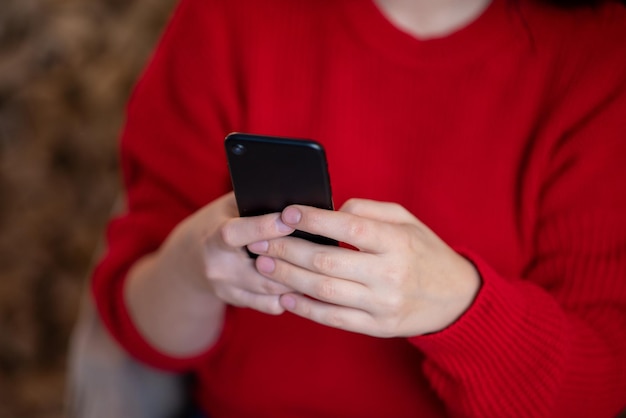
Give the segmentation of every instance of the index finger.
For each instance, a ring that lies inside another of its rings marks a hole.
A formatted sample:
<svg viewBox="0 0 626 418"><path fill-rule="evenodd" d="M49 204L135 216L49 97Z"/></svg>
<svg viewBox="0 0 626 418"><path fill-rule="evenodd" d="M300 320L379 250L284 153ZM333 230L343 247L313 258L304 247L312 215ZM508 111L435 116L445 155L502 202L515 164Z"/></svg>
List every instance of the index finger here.
<svg viewBox="0 0 626 418"><path fill-rule="evenodd" d="M282 221L279 213L273 213L271 214L248 217L238 217L227 220L222 226L220 231L223 242L227 245L233 247L243 247L255 242L282 237L288 235L295 229L287 225Z"/></svg>
<svg viewBox="0 0 626 418"><path fill-rule="evenodd" d="M382 250L380 239L384 235L386 224L367 218L345 212L332 211L308 206L292 205L284 209L281 214L281 218L285 225L296 229L330 238L349 244L361 250L376 253Z"/></svg>

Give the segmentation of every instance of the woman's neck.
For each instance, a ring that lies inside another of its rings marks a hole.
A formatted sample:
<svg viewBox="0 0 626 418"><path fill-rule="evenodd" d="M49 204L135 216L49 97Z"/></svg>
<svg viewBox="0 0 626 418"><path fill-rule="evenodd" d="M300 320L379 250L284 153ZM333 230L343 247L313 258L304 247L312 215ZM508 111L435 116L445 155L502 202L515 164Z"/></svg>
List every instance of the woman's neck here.
<svg viewBox="0 0 626 418"><path fill-rule="evenodd" d="M442 37L454 32L475 20L487 7L492 0L374 0L381 11L394 25L419 39L424 39Z"/></svg>

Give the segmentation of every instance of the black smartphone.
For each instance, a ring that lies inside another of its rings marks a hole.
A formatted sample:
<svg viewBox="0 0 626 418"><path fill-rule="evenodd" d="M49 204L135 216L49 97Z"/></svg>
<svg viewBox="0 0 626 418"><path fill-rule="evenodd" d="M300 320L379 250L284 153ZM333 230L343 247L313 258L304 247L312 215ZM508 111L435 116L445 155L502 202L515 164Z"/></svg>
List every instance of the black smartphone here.
<svg viewBox="0 0 626 418"><path fill-rule="evenodd" d="M232 184L240 216L254 216L281 211L287 206L293 204L301 204L329 210L333 210L333 202L325 152L321 144L311 140L259 135L235 132L228 135L225 140L225 147ZM297 230L291 235L321 244L337 245L337 241L324 237Z"/></svg>

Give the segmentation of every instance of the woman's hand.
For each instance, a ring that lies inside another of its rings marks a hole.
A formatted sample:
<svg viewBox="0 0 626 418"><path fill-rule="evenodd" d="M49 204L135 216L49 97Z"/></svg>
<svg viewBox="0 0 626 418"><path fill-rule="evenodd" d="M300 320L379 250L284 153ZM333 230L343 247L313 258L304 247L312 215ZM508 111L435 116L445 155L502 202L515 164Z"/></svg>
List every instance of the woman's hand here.
<svg viewBox="0 0 626 418"><path fill-rule="evenodd" d="M281 221L279 213L247 218L239 218L233 193L230 193L215 201L193 216L184 227L193 239L186 243L202 249L202 278L212 293L223 302L234 306L251 308L270 314L281 314L285 309L279 304L279 295L292 291L289 287L269 279L258 273L254 267L254 262L244 250L245 246L255 241L273 239L290 234L294 229L286 225Z"/></svg>
<svg viewBox="0 0 626 418"><path fill-rule="evenodd" d="M296 205L286 208L282 213L282 221L290 227L329 237L356 247L359 251L346 248L318 245L292 237L264 240L248 246L250 250L261 255L256 262L257 270L268 278L295 290L280 297L281 306L298 315L329 326L380 337L415 336L442 330L454 322L471 304L480 286L480 278L472 264L449 247L428 228L405 209L396 204L357 199L351 199L337 212Z"/></svg>
<svg viewBox="0 0 626 418"><path fill-rule="evenodd" d="M233 194L229 193L209 204L181 222L172 232L158 251L139 260L129 272L124 289L125 300L130 314L141 333L158 349L176 356L186 356L202 352L217 339L222 328L226 304L251 308L270 314L279 314L285 311L279 300L281 294L294 291L289 287L267 278L257 272L252 259L248 256L243 247L255 241L275 239L289 234L294 230L281 222L280 213L248 218L239 218Z"/></svg>

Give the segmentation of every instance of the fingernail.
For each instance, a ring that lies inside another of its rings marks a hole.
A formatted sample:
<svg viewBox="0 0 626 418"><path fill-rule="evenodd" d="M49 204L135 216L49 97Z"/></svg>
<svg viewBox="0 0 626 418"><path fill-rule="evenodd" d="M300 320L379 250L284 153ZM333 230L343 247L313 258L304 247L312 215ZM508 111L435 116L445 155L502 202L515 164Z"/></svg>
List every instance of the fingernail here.
<svg viewBox="0 0 626 418"><path fill-rule="evenodd" d="M269 257L259 257L256 261L256 266L258 271L262 273L270 273L274 271L275 267L275 263L273 259Z"/></svg>
<svg viewBox="0 0 626 418"><path fill-rule="evenodd" d="M276 224L277 222L277 230L281 233L289 233L293 232L293 228L285 224L281 219L277 219Z"/></svg>
<svg viewBox="0 0 626 418"><path fill-rule="evenodd" d="M292 310L294 309L296 305L296 301L294 297L290 295L282 295L280 299L280 303L283 308L287 310Z"/></svg>
<svg viewBox="0 0 626 418"><path fill-rule="evenodd" d="M282 216L281 216L283 221L288 224L295 224L299 223L302 217L302 213L297 209L293 207L288 207L282 212Z"/></svg>
<svg viewBox="0 0 626 418"><path fill-rule="evenodd" d="M259 241L248 245L248 249L253 252L258 253L266 253L269 247L269 242L267 241Z"/></svg>

